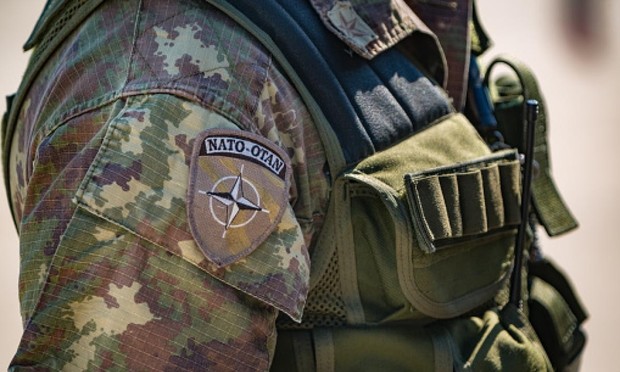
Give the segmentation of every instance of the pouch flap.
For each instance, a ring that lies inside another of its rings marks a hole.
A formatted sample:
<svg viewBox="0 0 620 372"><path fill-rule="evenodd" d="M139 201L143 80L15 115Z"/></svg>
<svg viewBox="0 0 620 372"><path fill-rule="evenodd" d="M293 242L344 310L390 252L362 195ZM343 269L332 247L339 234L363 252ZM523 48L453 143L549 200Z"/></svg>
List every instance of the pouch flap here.
<svg viewBox="0 0 620 372"><path fill-rule="evenodd" d="M492 231L515 226L520 222L519 210L520 200L520 166L517 152L512 150L502 152L463 164L437 168L422 172L406 175L407 197L421 250L431 254L444 243L449 243L461 238L476 236Z"/></svg>
<svg viewBox="0 0 620 372"><path fill-rule="evenodd" d="M555 333L553 334L554 346L563 354L569 354L573 340L573 333L577 330L579 323L575 316L566 302L558 292L549 284L536 277L532 279L531 292L531 299L534 309L538 312L546 312L547 318L545 323L548 332L538 331L544 336L551 332ZM536 313L532 321L535 322L543 315Z"/></svg>
<svg viewBox="0 0 620 372"><path fill-rule="evenodd" d="M581 326L588 316L586 309L582 305L578 295L565 275L553 262L547 259L530 262L528 267L530 276L529 318L555 369L559 371L566 370L577 361L577 365L586 344L586 336Z"/></svg>
<svg viewBox="0 0 620 372"><path fill-rule="evenodd" d="M352 178L357 174L363 174L373 177L398 192L404 191L403 174L423 172L427 170L459 163L464 163L483 156L491 155L491 150L478 134L476 130L462 114L451 114L443 117L419 132L384 151L378 152L360 162L351 174Z"/></svg>

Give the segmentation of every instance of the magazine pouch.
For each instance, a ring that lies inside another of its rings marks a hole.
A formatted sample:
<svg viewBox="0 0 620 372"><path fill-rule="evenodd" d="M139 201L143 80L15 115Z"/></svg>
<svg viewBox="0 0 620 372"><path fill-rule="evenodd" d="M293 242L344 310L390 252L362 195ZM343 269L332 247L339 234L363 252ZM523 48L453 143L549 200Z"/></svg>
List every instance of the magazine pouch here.
<svg viewBox="0 0 620 372"><path fill-rule="evenodd" d="M405 319L452 318L494 301L505 285L511 269L516 228L519 223L520 167L517 151L509 150L492 153L470 123L459 113L447 117L397 144L366 159L340 177L336 184L333 208L336 214L335 243L337 247L344 302L347 309L349 323L376 323Z"/></svg>

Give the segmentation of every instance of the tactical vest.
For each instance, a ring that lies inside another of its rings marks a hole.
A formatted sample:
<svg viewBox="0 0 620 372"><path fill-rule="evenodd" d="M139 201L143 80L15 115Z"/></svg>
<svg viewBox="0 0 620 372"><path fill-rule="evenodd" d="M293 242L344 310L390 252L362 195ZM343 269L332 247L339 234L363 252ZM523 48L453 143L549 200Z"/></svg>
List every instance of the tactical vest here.
<svg viewBox="0 0 620 372"><path fill-rule="evenodd" d="M521 222L519 214L521 184L519 156L515 148L493 152L465 116L454 111L445 92L433 83L422 60L413 59L399 47L390 48L371 60L346 52L346 46L324 27L315 10L305 1L281 0L205 0L241 24L267 48L301 94L320 133L327 156L332 190L324 225L312 252L311 287L302 323L297 324L283 316L278 320L278 338L272 370L357 370L413 371L492 370L552 370L551 364L526 316L527 310L508 305L508 284L513 261L516 228ZM10 127L3 129L5 143L11 136ZM529 286L525 282L523 295L526 299Z"/></svg>
<svg viewBox="0 0 620 372"><path fill-rule="evenodd" d="M278 323L278 341L272 370L390 370L552 370L552 366L525 314L527 310L508 304L508 281L513 263L516 227L521 223L519 213L521 182L519 156L514 149L493 152L466 118L452 108L446 94L430 81L422 59L412 59L399 47L390 48L371 60L346 52L347 46L325 28L315 10L305 1L276 0L259 2L206 0L236 20L266 46L303 97L320 132L327 155L332 186L330 205L323 229L312 252L311 288L302 322L297 325L283 316ZM577 226L565 207L563 224L551 222L559 233ZM524 282L522 297L527 298L528 283ZM558 195L553 185L548 194ZM543 222L553 220L541 213ZM442 51L425 50L436 55Z"/></svg>

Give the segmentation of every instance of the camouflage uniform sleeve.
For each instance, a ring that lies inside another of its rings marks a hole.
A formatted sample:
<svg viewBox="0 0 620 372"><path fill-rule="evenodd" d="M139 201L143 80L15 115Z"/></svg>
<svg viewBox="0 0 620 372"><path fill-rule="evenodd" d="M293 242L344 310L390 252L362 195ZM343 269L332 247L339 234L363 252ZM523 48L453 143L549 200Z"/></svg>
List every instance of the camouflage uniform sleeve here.
<svg viewBox="0 0 620 372"><path fill-rule="evenodd" d="M300 320L308 291L309 269L308 249L326 200L326 182L322 171L325 160L318 137L299 98L261 49L231 21L196 3L151 0L141 2L107 1L54 56L40 75L55 78L37 80L22 111L24 115L13 144L12 163L22 171L13 183L21 222L20 232L22 265L19 290L25 331L10 368L37 367L43 370L125 369L130 370L267 370L275 347L275 320L280 311ZM284 208L272 232L249 254L228 265L214 265L199 248L188 224L187 194L194 145L199 134L212 129L249 132L286 152L293 172ZM107 35L100 35L107 20L119 18Z"/></svg>
<svg viewBox="0 0 620 372"><path fill-rule="evenodd" d="M80 185L74 201L77 205L56 250L39 298L27 324L14 366L36 363L41 366L71 368L123 366L130 370L216 368L226 370L266 370L273 351L274 325L277 309L299 318L307 290L308 258L301 231L289 204L272 234L252 253L236 263L220 268L210 263L197 247L187 225L185 208L192 139L206 128L236 129L235 125L221 116L184 100L165 95L132 96L105 127L100 148Z"/></svg>

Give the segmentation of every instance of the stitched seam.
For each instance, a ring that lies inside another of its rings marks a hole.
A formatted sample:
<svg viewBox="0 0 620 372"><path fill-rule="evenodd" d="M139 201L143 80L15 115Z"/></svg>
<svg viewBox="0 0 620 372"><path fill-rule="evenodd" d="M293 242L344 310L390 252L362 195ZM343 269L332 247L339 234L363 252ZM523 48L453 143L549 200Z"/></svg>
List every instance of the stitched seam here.
<svg viewBox="0 0 620 372"><path fill-rule="evenodd" d="M132 67L133 67L132 61L136 51L137 51L137 44L138 36L137 36L140 25L141 17L141 13L143 6L143 1L139 0L134 20L135 23L133 32L133 36L132 49L129 56L127 73L123 87L121 90L124 91L128 84L131 75L133 71Z"/></svg>

